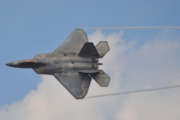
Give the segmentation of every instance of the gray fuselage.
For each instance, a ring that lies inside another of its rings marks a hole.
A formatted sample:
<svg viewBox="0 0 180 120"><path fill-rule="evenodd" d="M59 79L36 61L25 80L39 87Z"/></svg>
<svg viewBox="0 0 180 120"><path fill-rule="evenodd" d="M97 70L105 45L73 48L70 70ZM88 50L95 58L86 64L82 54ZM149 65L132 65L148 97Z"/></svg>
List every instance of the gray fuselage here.
<svg viewBox="0 0 180 120"><path fill-rule="evenodd" d="M42 63L44 64L38 67L32 68L39 74L51 74L63 72L68 71L73 71L92 70L97 70L98 68L98 59L94 58L86 57L82 57L72 54L54 54L40 54L36 56L33 59L40 63Z"/></svg>

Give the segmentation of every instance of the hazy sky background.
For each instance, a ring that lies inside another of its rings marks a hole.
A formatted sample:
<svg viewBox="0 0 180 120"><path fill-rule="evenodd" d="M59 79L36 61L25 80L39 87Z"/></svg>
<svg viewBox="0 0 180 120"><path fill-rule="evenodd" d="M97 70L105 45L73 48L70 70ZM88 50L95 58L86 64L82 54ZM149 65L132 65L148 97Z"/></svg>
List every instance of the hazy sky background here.
<svg viewBox="0 0 180 120"><path fill-rule="evenodd" d="M0 39L1 43L0 50L0 71L1 75L0 84L0 107L3 111L5 105L10 104L17 103L17 101L25 101L24 96L30 96L29 93L33 90L39 90L39 86L44 82L39 75L35 74L32 70L17 69L6 67L5 63L15 60L32 58L36 54L50 52L60 45L67 36L73 29L78 28L100 26L153 26L157 25L164 26L180 26L180 6L180 0L153 0L149 1L141 0L113 0L109 1L101 0L98 1L92 0L87 1L83 0L48 0L33 0L29 1L25 0L0 0ZM116 49L109 54L115 55L112 57L106 57L107 64L106 71L112 76L112 85L109 89L105 89L106 92L119 90L120 88L126 90L130 88L138 88L167 85L178 83L180 70L179 62L180 58L179 51L180 31L155 31L149 30L147 31L139 30L137 31L124 31L120 33L117 31L103 31L104 33L92 31L87 31L90 36L92 41L96 41L103 39L117 39L116 42L120 40L121 41L119 46L114 47L116 44L110 44ZM134 116L138 115L134 113L135 110L128 108L136 108L137 105L140 112L145 108L139 106L144 106L141 101L137 103L132 101L140 101L139 99L145 97L140 96L133 99L135 100L131 100L125 109L118 109L122 106L126 106L126 104L121 104L120 106L121 97L113 97L114 103L111 110L124 115L115 114L117 118L122 118L118 116L124 116L124 119L131 120L131 118L127 118L127 111L131 111ZM168 98L173 104L169 103L167 108L172 107L173 111L176 105L174 101L179 98L178 94L170 97L170 99L166 93L166 97L162 98L157 95L156 97L158 100L153 99L152 105L159 105L160 101ZM112 62L118 64L117 66L112 69L108 69L111 65ZM98 92L93 92L93 88L91 89L92 93L101 93L103 89L94 89ZM121 84L114 84L120 79ZM48 89L47 83L43 89ZM96 102L97 107L101 102ZM174 111L180 111L177 107ZM73 101L70 96L68 100ZM150 98L146 97L147 100L152 99L150 96ZM112 71L119 71L116 74ZM132 79L134 84L130 84ZM97 110L102 110L98 106ZM113 118L110 114L108 118ZM178 89L174 90L177 94ZM42 94L41 94L35 93L37 96ZM99 38L98 40L92 40L93 39ZM49 98L48 94L45 98ZM58 94L58 89L55 93ZM99 116L103 116L104 112L103 113ZM176 116L175 113L171 116ZM167 103L165 102L161 107ZM118 108L115 106L120 105ZM57 99L62 97L61 95Z"/></svg>

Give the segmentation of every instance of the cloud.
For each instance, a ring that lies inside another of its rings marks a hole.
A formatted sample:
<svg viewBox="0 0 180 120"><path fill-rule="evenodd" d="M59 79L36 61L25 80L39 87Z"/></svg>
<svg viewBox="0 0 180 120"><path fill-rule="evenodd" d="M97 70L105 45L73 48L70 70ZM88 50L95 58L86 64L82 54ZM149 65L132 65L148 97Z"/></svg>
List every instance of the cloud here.
<svg viewBox="0 0 180 120"><path fill-rule="evenodd" d="M116 117L118 117L115 119L130 120L145 120L143 119L150 120L154 119L157 120L179 120L180 118L179 110L180 106L180 94L174 89L175 90L160 92L162 93L147 93L144 95L134 95L130 96L124 104L124 105L119 111L119 112Z"/></svg>
<svg viewBox="0 0 180 120"><path fill-rule="evenodd" d="M161 86L166 86L176 84L180 84L180 68L179 59L180 55L178 53L180 50L180 41L176 40L168 39L164 38L162 34L161 34L153 40L144 44L137 50L129 52L127 59L126 71L127 75L124 79L128 87L137 88L147 88L147 87L151 88ZM143 119L150 120L155 119L159 120L163 119L164 120L179 120L180 118L179 110L180 106L180 95L177 88L172 90L162 91L143 94L130 95L123 104L123 107L120 109L116 119L131 120L145 120Z"/></svg>
<svg viewBox="0 0 180 120"><path fill-rule="evenodd" d="M53 76L42 76L42 80L37 89L32 91L22 100L9 105L6 105L0 109L0 119L11 120L37 120L41 119L45 120L54 119L52 120L67 119L90 120L94 119L101 120L117 119L130 120L159 119L167 119L176 120L180 118L178 113L180 106L180 94L175 90L153 93L140 94L136 95L101 98L95 99L75 100L57 81ZM88 95L93 95L114 92L121 90L157 87L163 85L178 84L180 77L180 65L178 64L180 59L180 42L176 40L163 39L161 34L152 41L147 41L143 44L139 46L137 41L126 42L123 32L106 35L99 31L97 31L89 36L90 40L96 43L101 40L108 40L112 50L101 60L104 64L102 67L107 73L111 75L111 85L107 88L100 88L93 80Z"/></svg>

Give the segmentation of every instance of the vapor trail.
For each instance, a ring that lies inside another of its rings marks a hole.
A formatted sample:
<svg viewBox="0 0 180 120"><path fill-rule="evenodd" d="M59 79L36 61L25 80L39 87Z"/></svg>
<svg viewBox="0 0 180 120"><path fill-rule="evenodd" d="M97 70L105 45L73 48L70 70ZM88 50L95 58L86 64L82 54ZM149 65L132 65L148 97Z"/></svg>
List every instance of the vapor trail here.
<svg viewBox="0 0 180 120"><path fill-rule="evenodd" d="M85 29L90 30L180 30L180 26L128 26L122 27L118 26L116 27L110 26L112 27L85 27Z"/></svg>
<svg viewBox="0 0 180 120"><path fill-rule="evenodd" d="M136 90L122 91L123 92L110 93L98 95L90 96L88 96L84 99L89 99L103 97L113 96L122 95L135 94L136 93L151 92L156 91L165 90L177 88L180 88L180 85L176 85L172 86L168 86L156 88L142 89Z"/></svg>

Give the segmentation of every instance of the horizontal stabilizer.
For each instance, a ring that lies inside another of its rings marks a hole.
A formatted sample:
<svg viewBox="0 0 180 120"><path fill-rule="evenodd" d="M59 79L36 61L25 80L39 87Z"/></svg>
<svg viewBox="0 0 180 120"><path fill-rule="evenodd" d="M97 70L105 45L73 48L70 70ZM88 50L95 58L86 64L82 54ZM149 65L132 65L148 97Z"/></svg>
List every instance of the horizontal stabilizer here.
<svg viewBox="0 0 180 120"><path fill-rule="evenodd" d="M96 48L93 43L89 42L86 42L82 48L79 53L79 56L84 57L92 57L99 58L100 57L97 50L96 49Z"/></svg>
<svg viewBox="0 0 180 120"><path fill-rule="evenodd" d="M94 78L96 82L102 87L107 87L108 86L110 82L110 78L103 70L99 70L99 72L98 73L90 74L93 78L93 80Z"/></svg>

